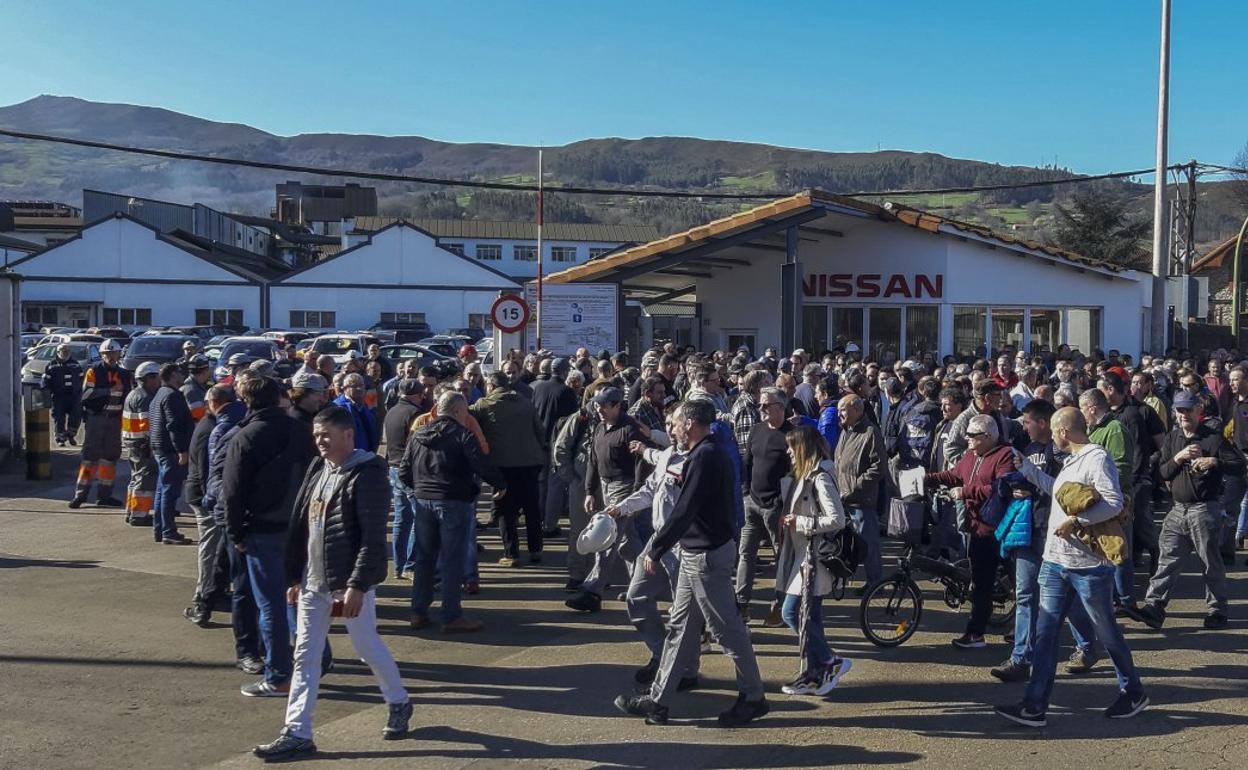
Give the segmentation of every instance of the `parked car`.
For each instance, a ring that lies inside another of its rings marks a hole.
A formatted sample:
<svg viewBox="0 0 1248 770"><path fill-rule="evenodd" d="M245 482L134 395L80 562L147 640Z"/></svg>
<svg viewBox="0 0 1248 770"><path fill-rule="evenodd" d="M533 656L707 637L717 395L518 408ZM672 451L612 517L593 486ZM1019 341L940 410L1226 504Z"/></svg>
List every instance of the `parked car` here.
<svg viewBox="0 0 1248 770"><path fill-rule="evenodd" d="M427 347L435 351L451 357L457 357L459 349L465 345L473 342L470 338L460 335L434 335L417 341L417 344Z"/></svg>
<svg viewBox="0 0 1248 770"><path fill-rule="evenodd" d="M303 359L307 351L312 348L315 338L308 338L296 343L296 355L299 359Z"/></svg>
<svg viewBox="0 0 1248 770"><path fill-rule="evenodd" d="M98 344L103 342L105 338L98 335L75 332L62 332L58 333L51 333L43 336L37 344L40 345L45 345L49 344L53 345L68 342L81 342L94 343Z"/></svg>
<svg viewBox="0 0 1248 770"><path fill-rule="evenodd" d="M401 344L415 342L432 334L432 330L428 323L422 322L407 324L377 324L369 328L369 332L392 344Z"/></svg>
<svg viewBox="0 0 1248 770"><path fill-rule="evenodd" d="M122 327L114 326L100 326L87 329L87 333L94 334L104 338L110 338L119 340L123 345L127 344L131 338L131 333Z"/></svg>
<svg viewBox="0 0 1248 770"><path fill-rule="evenodd" d="M46 335L38 333L25 333L20 335L19 346L22 352L22 358L21 363L24 365L40 342Z"/></svg>
<svg viewBox="0 0 1248 770"><path fill-rule="evenodd" d="M214 379L219 380L230 373L226 365L230 357L239 353L246 354L252 361L261 359L277 361L279 349L276 342L269 338L254 336L239 336L227 339L222 346L214 367Z"/></svg>
<svg viewBox="0 0 1248 770"><path fill-rule="evenodd" d="M61 343L40 345L32 350L28 360L21 369L21 377L22 383L36 386L40 386L43 373L55 357L57 347ZM84 369L101 360L98 343L92 342L67 342L72 356L77 359Z"/></svg>
<svg viewBox="0 0 1248 770"><path fill-rule="evenodd" d="M464 336L476 341L480 341L489 337L489 332L482 328L476 327L464 327L460 328L453 328L448 330L447 334L453 336Z"/></svg>
<svg viewBox="0 0 1248 770"><path fill-rule="evenodd" d="M423 346L414 344L402 344L398 345L385 345L381 347L381 355L391 360L396 366L411 359L417 359L419 367L433 366L439 370L441 379L459 369L458 363L455 359L431 350Z"/></svg>
<svg viewBox="0 0 1248 770"><path fill-rule="evenodd" d="M122 367L134 372L140 364L149 361L162 364L174 361L183 355L182 347L188 340L198 344L198 339L192 336L175 334L166 334L162 335L146 335L133 339L125 350L121 363Z"/></svg>
<svg viewBox="0 0 1248 770"><path fill-rule="evenodd" d="M312 338L316 336L313 332L294 330L269 330L262 333L261 336L274 340L279 346L283 348L287 345L296 344L306 339Z"/></svg>
<svg viewBox="0 0 1248 770"><path fill-rule="evenodd" d="M353 350L357 351L362 355L366 353L369 345L374 344L381 344L381 339L370 333L334 333L318 336L313 343L311 348L321 355L328 355L332 357L336 364L341 365L346 361L348 353Z"/></svg>

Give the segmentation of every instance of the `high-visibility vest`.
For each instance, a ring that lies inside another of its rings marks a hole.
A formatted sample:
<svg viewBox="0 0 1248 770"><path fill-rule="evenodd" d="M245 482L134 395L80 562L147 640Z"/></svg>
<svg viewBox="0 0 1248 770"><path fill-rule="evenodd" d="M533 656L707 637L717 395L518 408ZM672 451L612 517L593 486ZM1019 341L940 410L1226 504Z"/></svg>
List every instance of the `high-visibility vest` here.
<svg viewBox="0 0 1248 770"><path fill-rule="evenodd" d="M146 445L149 441L149 427L147 415L152 396L140 386L135 388L126 396L122 413L122 439L127 446Z"/></svg>

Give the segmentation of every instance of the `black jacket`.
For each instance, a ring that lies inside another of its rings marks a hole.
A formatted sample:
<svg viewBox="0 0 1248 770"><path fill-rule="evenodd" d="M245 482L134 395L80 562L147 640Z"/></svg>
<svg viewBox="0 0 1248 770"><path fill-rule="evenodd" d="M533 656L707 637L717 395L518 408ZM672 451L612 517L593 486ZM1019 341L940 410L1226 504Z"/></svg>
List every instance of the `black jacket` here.
<svg viewBox="0 0 1248 770"><path fill-rule="evenodd" d="M592 495L599 495L601 481L626 482L636 483L636 459L629 450L629 443L635 440L653 446L648 437L648 433L636 419L622 413L617 422L612 425L601 419L594 428L590 441L590 455L586 472L586 493Z"/></svg>
<svg viewBox="0 0 1248 770"><path fill-rule="evenodd" d="M1223 477L1242 475L1245 469L1245 460L1243 454L1224 439L1220 432L1212 430L1202 423L1192 437L1186 436L1181 427L1176 427L1169 432L1163 442L1159 472L1162 479L1168 482L1175 502L1182 503L1211 502L1221 498ZM1196 473L1189 462L1181 464L1174 462L1174 455L1189 444L1198 444L1204 457L1217 457L1217 466L1203 473Z"/></svg>
<svg viewBox="0 0 1248 770"><path fill-rule="evenodd" d="M532 386L532 402L540 424L543 428L546 446L553 445L557 427L563 418L575 413L579 407L578 400L574 391L565 384L554 377L539 379Z"/></svg>
<svg viewBox="0 0 1248 770"><path fill-rule="evenodd" d="M163 384L153 397L148 408L149 439L151 450L155 455L175 455L189 450L194 423L186 400L181 391Z"/></svg>
<svg viewBox="0 0 1248 770"><path fill-rule="evenodd" d="M82 394L83 380L83 370L79 362L71 356L68 360L62 361L58 358L53 358L43 373L41 380L41 386L49 391L54 398L77 398Z"/></svg>
<svg viewBox="0 0 1248 770"><path fill-rule="evenodd" d="M421 406L415 404L401 397L386 413L383 426L383 431L386 447L386 459L390 467L399 467L405 452L409 437L412 423L424 410Z"/></svg>
<svg viewBox="0 0 1248 770"><path fill-rule="evenodd" d="M692 448L683 465L679 496L672 511L663 525L650 541L649 557L656 562L679 541L682 550L693 552L709 552L732 540L735 528L734 469L729 454L715 445L714 438L709 434Z"/></svg>
<svg viewBox="0 0 1248 770"><path fill-rule="evenodd" d="M196 424L190 440L188 469L184 492L188 504L197 507L202 505L205 484L208 477L209 458L207 448L210 435L217 422L216 416L207 411L204 416Z"/></svg>
<svg viewBox="0 0 1248 770"><path fill-rule="evenodd" d="M374 457L344 471L345 477L326 507L324 527L324 557L326 581L333 592L351 587L366 592L386 579L387 572L387 553L386 540L390 501L390 488L386 463L380 457ZM326 463L318 456L309 466L297 494L287 535L285 567L287 586L302 583L308 559L308 516L309 498Z"/></svg>
<svg viewBox="0 0 1248 770"><path fill-rule="evenodd" d="M418 499L474 501L480 491L473 477L478 475L497 490L506 488L505 478L490 459L482 452L475 436L451 417L443 416L412 432L399 467L399 482L412 489Z"/></svg>
<svg viewBox="0 0 1248 770"><path fill-rule="evenodd" d="M295 497L312 456L312 443L305 426L292 419L278 406L250 413L238 426L238 430L228 442L222 473L222 487L221 496L224 506L227 533L232 542L239 543L249 534L285 532L289 525Z"/></svg>

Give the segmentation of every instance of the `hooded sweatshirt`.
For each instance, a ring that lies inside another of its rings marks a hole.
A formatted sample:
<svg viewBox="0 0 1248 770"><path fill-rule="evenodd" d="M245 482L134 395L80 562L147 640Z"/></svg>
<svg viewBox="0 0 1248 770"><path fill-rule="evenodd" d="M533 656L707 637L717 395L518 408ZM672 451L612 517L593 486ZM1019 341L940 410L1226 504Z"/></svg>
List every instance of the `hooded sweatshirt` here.
<svg viewBox="0 0 1248 770"><path fill-rule="evenodd" d="M325 552L325 512L323 506L314 506L309 512L308 521L307 565L304 586L306 590L314 592L326 592L330 591L326 575ZM341 465L336 466L327 460L311 490L311 500L326 503L334 497L348 472L357 466L376 457L372 452L355 449Z"/></svg>

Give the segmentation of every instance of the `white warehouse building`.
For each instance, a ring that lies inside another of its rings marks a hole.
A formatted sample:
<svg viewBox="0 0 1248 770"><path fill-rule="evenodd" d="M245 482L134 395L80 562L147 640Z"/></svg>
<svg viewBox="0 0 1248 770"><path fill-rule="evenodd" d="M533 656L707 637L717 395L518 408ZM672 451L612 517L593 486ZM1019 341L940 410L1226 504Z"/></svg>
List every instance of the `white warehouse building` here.
<svg viewBox="0 0 1248 770"><path fill-rule="evenodd" d="M756 354L770 344L786 350L799 346L816 351L845 349L851 342L874 360L887 361L928 351L942 354L981 355L1007 346L1036 353L1066 344L1084 351L1115 348L1135 356L1147 347L1146 333L1151 303L1150 275L906 207L878 205L818 191L808 191L550 275L551 283L615 283L626 300L646 308L680 301L695 309L697 336L689 341L706 349L748 347ZM646 348L644 319L624 312L620 339Z"/></svg>

